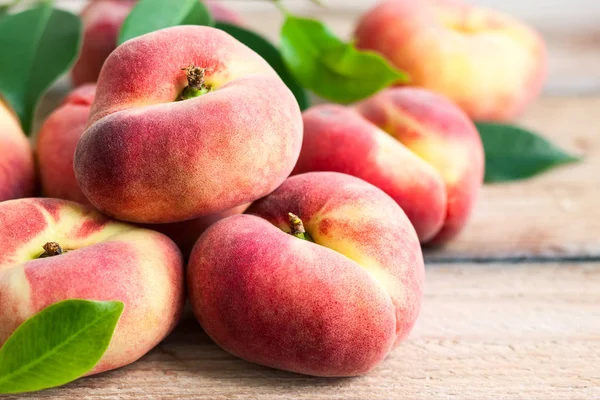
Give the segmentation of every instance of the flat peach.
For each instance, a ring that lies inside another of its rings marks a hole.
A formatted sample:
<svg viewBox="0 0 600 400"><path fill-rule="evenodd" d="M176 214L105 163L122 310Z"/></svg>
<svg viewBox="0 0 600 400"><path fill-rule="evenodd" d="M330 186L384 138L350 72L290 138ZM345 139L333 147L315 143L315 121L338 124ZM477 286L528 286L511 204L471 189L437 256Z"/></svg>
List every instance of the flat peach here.
<svg viewBox="0 0 600 400"><path fill-rule="evenodd" d="M383 129L435 169L445 183L447 199L444 223L441 229L428 244L442 244L458 235L468 221L478 197L483 180L485 164L483 146L478 131L466 114L453 103L444 97L422 89L406 88L395 88L382 91L357 105L356 110L368 120ZM423 179L419 175L414 179Z"/></svg>
<svg viewBox="0 0 600 400"><path fill-rule="evenodd" d="M465 110L469 116L476 120L512 120L539 94L547 73L547 57L544 42L534 30L514 18L486 8L467 4L458 0L387 0L379 3L361 18L355 33L358 48L373 50L382 54L398 67L408 72L411 78L411 85L419 86L447 96Z"/></svg>
<svg viewBox="0 0 600 400"><path fill-rule="evenodd" d="M0 203L0 241L2 248L0 255L0 346L17 327L28 318L50 305L66 299L83 299L105 301L123 301L125 307L107 351L91 373L97 373L117 368L134 362L158 344L176 325L182 312L184 300L184 289L182 257L174 243L165 236L156 232L109 220L90 208L68 201L38 198L13 200ZM45 252L43 245L55 242L66 252L39 258Z"/></svg>
<svg viewBox="0 0 600 400"><path fill-rule="evenodd" d="M220 212L255 200L271 192L290 174L297 160L302 141L302 121L299 107L293 95L270 66L257 54L224 32L210 27L180 26L154 32L128 41L111 54L102 70L88 128L78 143L75 155L75 172L80 188L93 205L104 213L123 220L145 223L164 223L182 221ZM176 101L191 83L190 78L195 72L209 93L184 101ZM194 73L183 71L191 63Z"/></svg>
<svg viewBox="0 0 600 400"><path fill-rule="evenodd" d="M78 140L84 132L96 91L96 86L92 84L87 84L76 89L68 95L62 105L58 108L44 121L38 135L37 146L37 158L44 195L51 197L74 201L84 204L90 204L77 183L73 167L74 154ZM158 231L168 236L179 246L185 258L189 257L192 248L199 236L213 223L228 216L245 212L248 203L225 211L190 220L167 224L137 224L141 227Z"/></svg>
<svg viewBox="0 0 600 400"><path fill-rule="evenodd" d="M314 171L329 171L340 172L358 177L380 188L398 203L411 221L421 241L426 242L430 240L440 231L446 218L447 198L446 187L442 178L434 168L392 136L367 120L354 109L337 105L317 105L303 112L304 128L304 137L300 158L292 174Z"/></svg>
<svg viewBox="0 0 600 400"><path fill-rule="evenodd" d="M394 199L402 208L414 226L421 242L426 243L441 244L455 237L465 225L474 207L483 178L484 166L483 146L477 130L466 114L454 104L442 96L421 89L411 88L390 88L382 91L351 108L334 105L321 105L312 107L303 113L304 127L304 137L301 153L293 174L315 171L335 171L358 177L380 188Z"/></svg>
<svg viewBox="0 0 600 400"><path fill-rule="evenodd" d="M399 342L408 335L417 318L421 304L424 270L420 246L414 229L398 205L381 190L357 178L333 172L319 172L298 175L288 179L273 193L253 204L246 215L231 216L214 224L202 235L194 248L187 270L188 291L194 312L207 334L224 349L246 360L275 368L317 376L351 376L363 374L375 368ZM310 241L292 235L301 233L297 222L290 224L290 212L300 218Z"/></svg>

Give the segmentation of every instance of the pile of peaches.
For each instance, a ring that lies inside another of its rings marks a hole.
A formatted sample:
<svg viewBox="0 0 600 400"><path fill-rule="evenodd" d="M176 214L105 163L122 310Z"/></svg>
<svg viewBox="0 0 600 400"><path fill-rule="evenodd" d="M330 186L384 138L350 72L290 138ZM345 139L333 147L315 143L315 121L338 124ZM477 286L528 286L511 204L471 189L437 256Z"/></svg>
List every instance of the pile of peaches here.
<svg viewBox="0 0 600 400"><path fill-rule="evenodd" d="M480 137L470 118L501 119L514 114L540 89L544 58L525 48L544 49L536 34L512 21L505 35L490 34L487 42L469 42L467 30L502 22L503 17L475 12L449 1L436 1L435 16L441 23L433 26L426 2L395 0L383 2L363 17L356 32L358 46L377 50L410 74L417 87L390 87L352 106L323 104L301 112L292 93L263 58L224 32L210 27L180 26L145 34L114 49L118 28L134 2L94 1L83 14L86 28L83 52L71 75L77 87L45 121L37 137L35 155L8 106L0 104L0 346L23 321L48 306L64 299L119 300L126 306L108 349L92 374L133 363L160 342L179 323L186 297L203 329L223 349L246 360L279 369L320 376L351 376L369 372L409 333L419 313L425 276L421 244L442 245L460 232L473 208L483 177L484 156ZM523 44L513 52L520 65L508 68L501 58L486 58L488 46L511 46L511 34ZM237 22L239 17L209 1L217 18ZM461 26L441 45L438 36L451 25ZM38 181L43 197L33 198ZM504 74L489 75L496 68L505 68ZM438 67L452 59L451 68Z"/></svg>

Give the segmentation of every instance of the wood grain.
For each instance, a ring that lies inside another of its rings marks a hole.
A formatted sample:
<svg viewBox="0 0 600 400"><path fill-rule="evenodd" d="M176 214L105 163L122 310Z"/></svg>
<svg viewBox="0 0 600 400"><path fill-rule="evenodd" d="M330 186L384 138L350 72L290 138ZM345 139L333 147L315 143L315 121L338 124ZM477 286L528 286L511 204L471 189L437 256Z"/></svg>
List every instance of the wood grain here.
<svg viewBox="0 0 600 400"><path fill-rule="evenodd" d="M570 265L552 264L435 266L428 269L424 308L413 334L374 371L366 376L349 379L314 378L268 369L239 360L221 350L206 337L193 320L188 320L162 344L137 363L123 369L80 380L61 388L39 393L28 397L32 399L268 399L533 399L555 400L600 399L600 385L600 263Z"/></svg>
<svg viewBox="0 0 600 400"><path fill-rule="evenodd" d="M584 157L584 162L559 168L529 180L505 184L486 185L483 189L473 217L461 236L444 248L426 252L428 261L445 261L509 259L551 259L555 258L600 259L600 235L593 233L600 232L600 211L598 203L600 199L600 96L544 96L531 106L521 120L521 124L537 131L564 149Z"/></svg>

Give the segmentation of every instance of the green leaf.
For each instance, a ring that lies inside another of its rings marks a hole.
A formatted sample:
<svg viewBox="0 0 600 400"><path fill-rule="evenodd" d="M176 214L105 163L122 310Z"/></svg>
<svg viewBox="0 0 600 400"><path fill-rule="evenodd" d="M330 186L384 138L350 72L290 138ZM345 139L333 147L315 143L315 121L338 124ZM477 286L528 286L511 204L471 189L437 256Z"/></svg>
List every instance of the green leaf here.
<svg viewBox="0 0 600 400"><path fill-rule="evenodd" d="M579 161L580 158L566 153L539 135L518 127L504 124L480 122L476 124L483 142L485 154L485 182L498 182L518 180L528 178L559 165Z"/></svg>
<svg viewBox="0 0 600 400"><path fill-rule="evenodd" d="M26 133L30 133L33 116L40 98L58 77L67 71L77 56L80 44L81 32L81 21L75 14L53 8L49 2L45 2L36 7L16 14L6 15L0 22L0 47L1 51L0 74L0 92L16 112Z"/></svg>
<svg viewBox="0 0 600 400"><path fill-rule="evenodd" d="M217 21L216 27L228 33L263 57L279 75L284 82L292 92L296 98L301 109L304 110L310 106L307 92L296 80L291 74L286 66L278 49L265 38L253 32L239 26Z"/></svg>
<svg viewBox="0 0 600 400"><path fill-rule="evenodd" d="M403 72L393 67L380 55L373 52L359 50L352 44L344 43L331 32L325 25L318 21L288 15L281 30L281 52L286 65L302 86L311 90L323 98L340 103L351 103L365 98L392 84L407 82L408 76Z"/></svg>
<svg viewBox="0 0 600 400"><path fill-rule="evenodd" d="M133 9L124 22L119 35L118 43L121 44L126 41L135 37L158 30L179 25L199 25L214 26L214 21L207 7L202 3L197 0L177 0L177 2L161 0L140 0Z"/></svg>
<svg viewBox="0 0 600 400"><path fill-rule="evenodd" d="M0 394L30 392L63 385L76 379L91 371L105 353L124 308L123 303L115 301L111 302L101 302L82 300L67 300L52 305L33 316L16 329L0 350Z"/></svg>

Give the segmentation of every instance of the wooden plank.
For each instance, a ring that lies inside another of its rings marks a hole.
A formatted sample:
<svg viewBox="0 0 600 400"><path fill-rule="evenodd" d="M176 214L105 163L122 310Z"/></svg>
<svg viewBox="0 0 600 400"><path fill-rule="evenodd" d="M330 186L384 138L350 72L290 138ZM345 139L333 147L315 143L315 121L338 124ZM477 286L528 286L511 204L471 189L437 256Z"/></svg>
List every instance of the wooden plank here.
<svg viewBox="0 0 600 400"><path fill-rule="evenodd" d="M123 369L80 380L65 387L34 394L30 399L203 399L471 399L483 400L488 399L600 399L600 295L600 263L567 265L556 264L435 266L428 269L424 309L413 334L374 371L366 376L349 379L314 378L268 369L239 360L221 350L207 338L193 321L189 320L161 345L137 363Z"/></svg>
<svg viewBox="0 0 600 400"><path fill-rule="evenodd" d="M584 162L559 168L529 180L504 184L486 185L483 189L473 217L461 236L444 248L425 252L428 261L511 259L600 258L600 234L600 212L598 203L600 195L600 96L545 96L532 105L521 120L522 125L537 130L561 147L584 157Z"/></svg>

